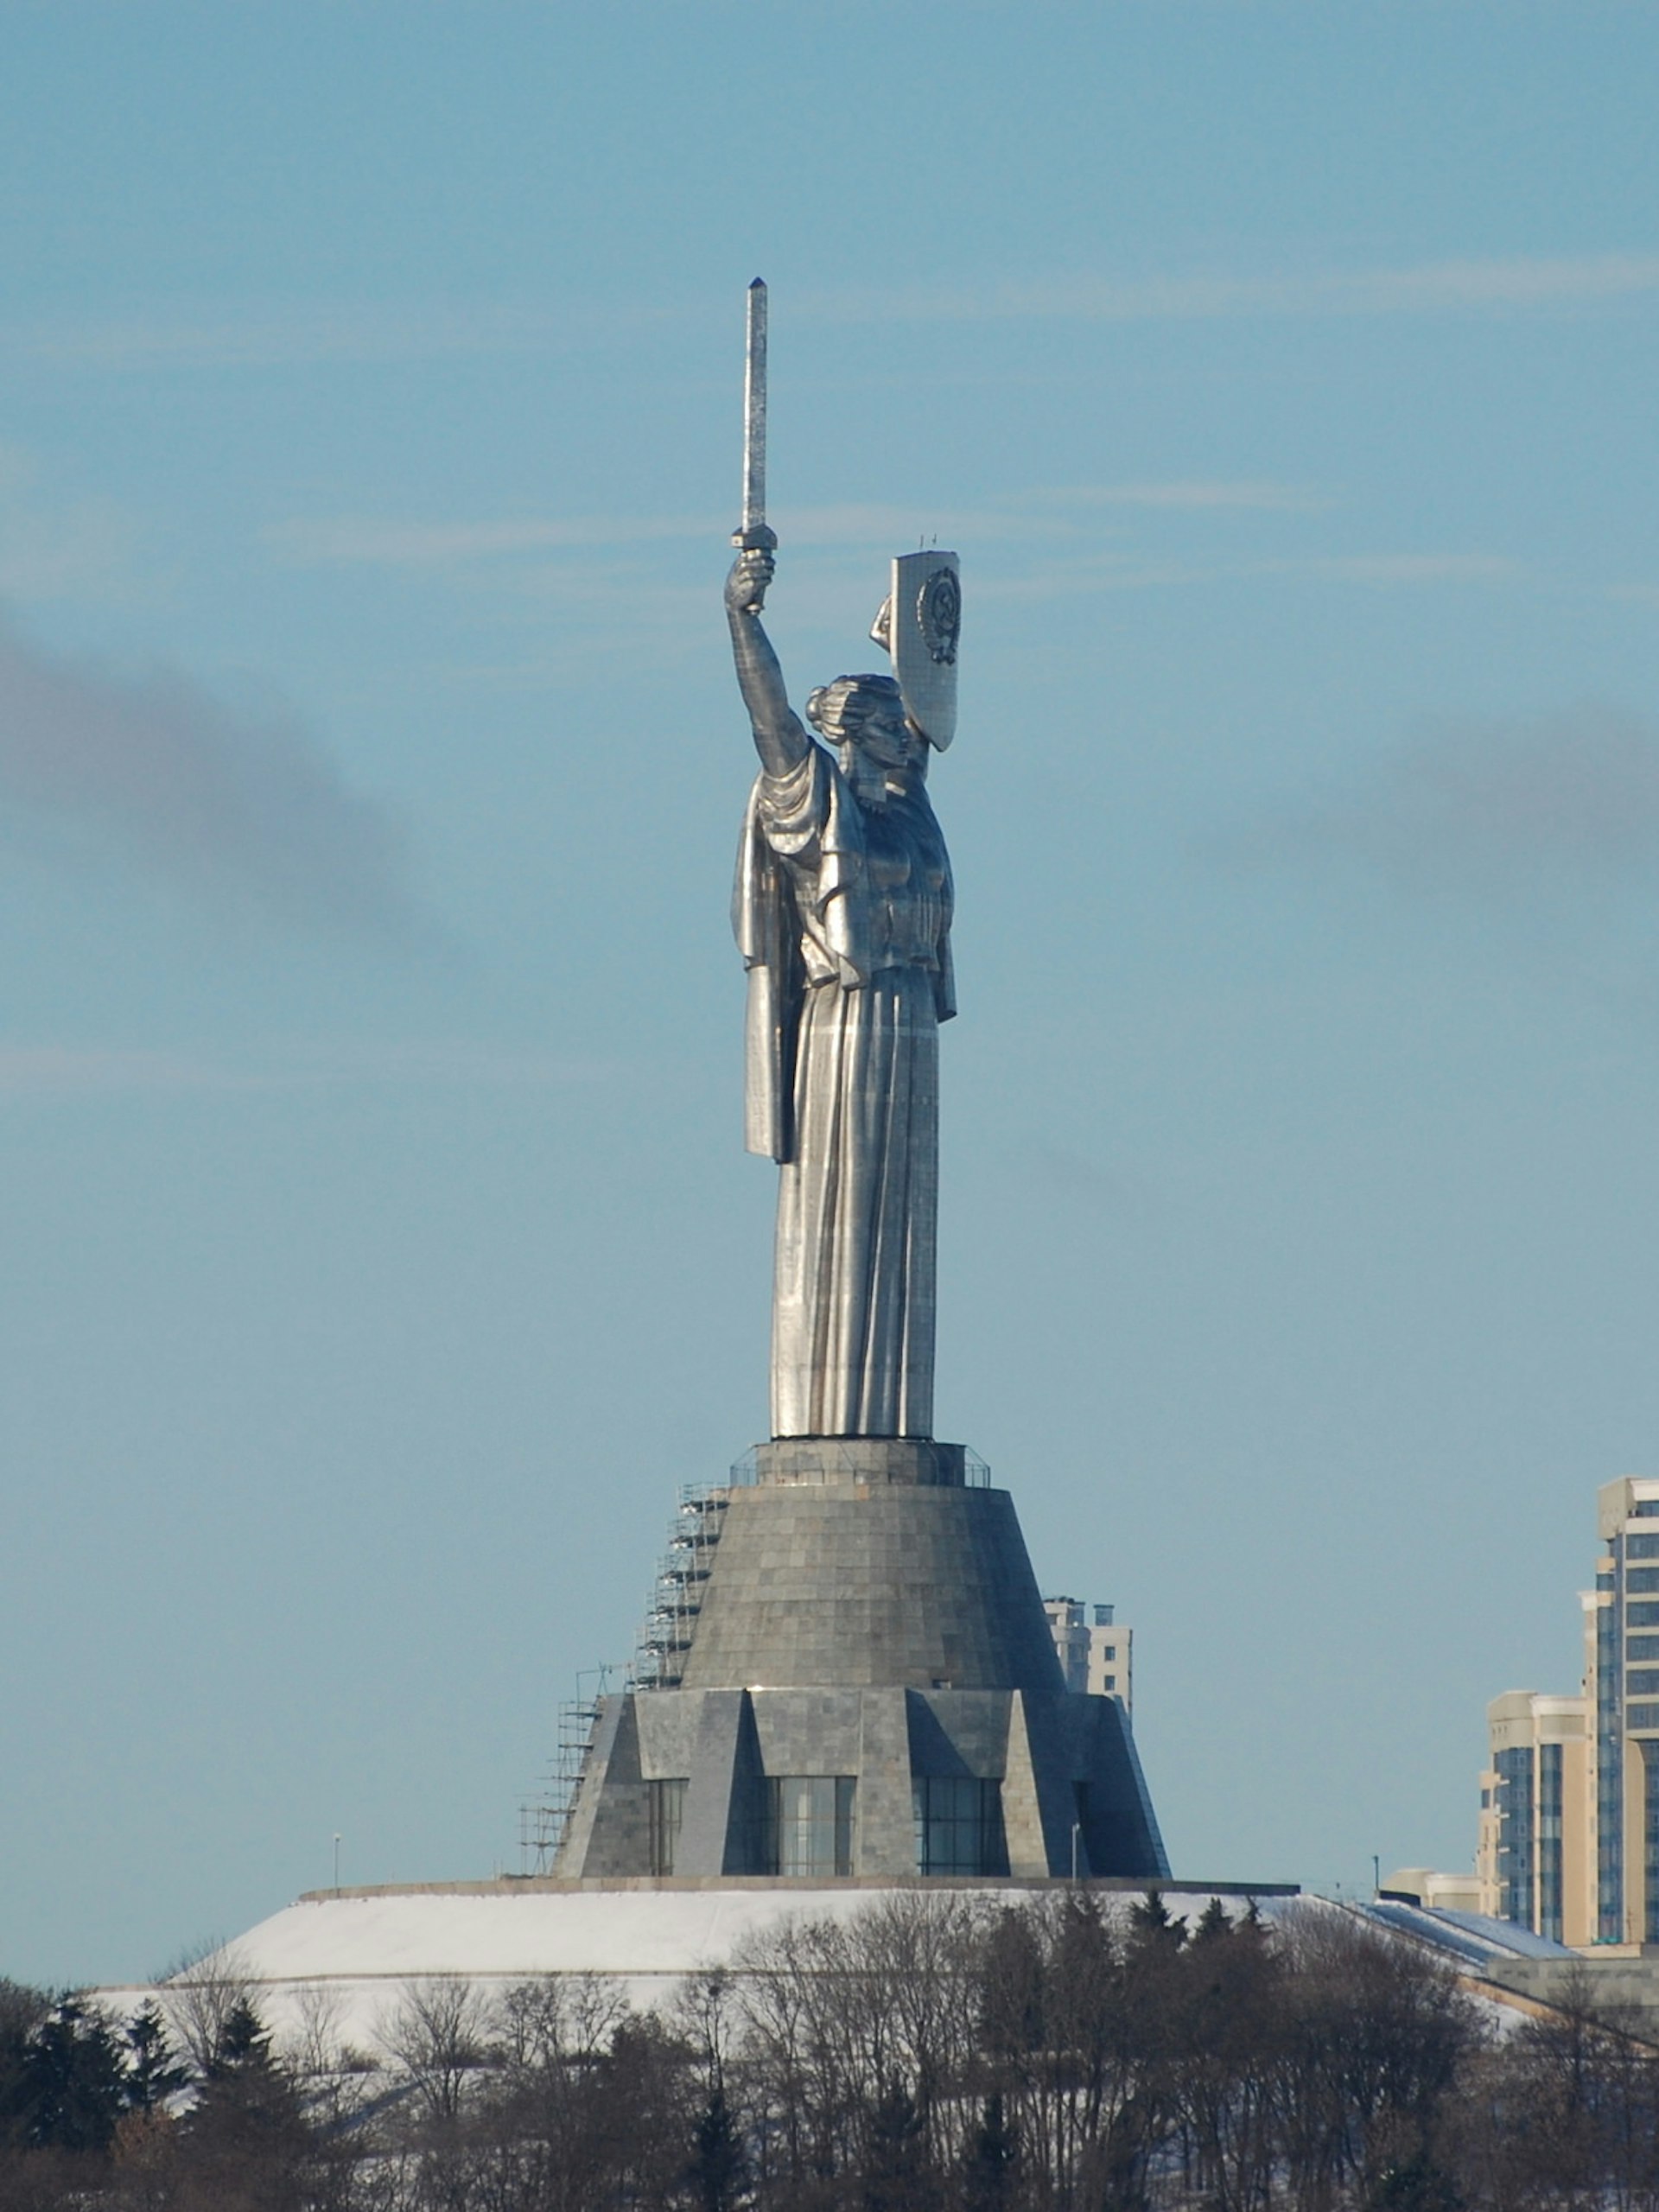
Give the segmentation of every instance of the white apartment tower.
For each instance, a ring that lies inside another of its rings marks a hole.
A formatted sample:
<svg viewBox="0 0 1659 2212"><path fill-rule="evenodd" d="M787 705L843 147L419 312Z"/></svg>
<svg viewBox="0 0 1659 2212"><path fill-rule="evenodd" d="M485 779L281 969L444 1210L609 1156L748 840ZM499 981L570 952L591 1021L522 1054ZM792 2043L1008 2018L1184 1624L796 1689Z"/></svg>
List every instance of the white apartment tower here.
<svg viewBox="0 0 1659 2212"><path fill-rule="evenodd" d="M1067 1688L1075 1693L1116 1697L1128 1715L1133 1715L1133 1629L1116 1622L1113 1604L1090 1604L1067 1596L1045 1597L1043 1603Z"/></svg>

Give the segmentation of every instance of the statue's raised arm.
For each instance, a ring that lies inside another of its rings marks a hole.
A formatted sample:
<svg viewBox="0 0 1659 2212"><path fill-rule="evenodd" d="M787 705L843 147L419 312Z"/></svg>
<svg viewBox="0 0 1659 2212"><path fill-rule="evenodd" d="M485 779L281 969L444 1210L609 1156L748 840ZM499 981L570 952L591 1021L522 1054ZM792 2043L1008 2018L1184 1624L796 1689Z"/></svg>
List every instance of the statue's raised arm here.
<svg viewBox="0 0 1659 2212"><path fill-rule="evenodd" d="M727 580L725 596L739 685L750 715L755 745L765 770L773 776L785 775L805 757L810 744L803 723L789 704L779 663L759 618L775 570L775 555L772 544L758 543L743 547Z"/></svg>

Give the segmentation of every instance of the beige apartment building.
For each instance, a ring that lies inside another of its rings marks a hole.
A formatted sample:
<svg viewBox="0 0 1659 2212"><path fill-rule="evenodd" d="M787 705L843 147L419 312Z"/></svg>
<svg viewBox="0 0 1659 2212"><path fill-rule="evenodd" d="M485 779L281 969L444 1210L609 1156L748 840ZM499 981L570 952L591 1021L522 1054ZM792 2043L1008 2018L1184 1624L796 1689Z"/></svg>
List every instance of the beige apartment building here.
<svg viewBox="0 0 1659 2212"><path fill-rule="evenodd" d="M1508 1692L1488 1707L1489 1758L1481 1779L1475 1879L1478 1910L1581 1949L1659 1950L1659 1478L1623 1477L1598 1491L1598 1551L1593 1588L1582 1593L1585 1669L1578 1695ZM1431 1902L1431 1892L1448 1900L1461 1878L1408 1868L1389 1877L1389 1885Z"/></svg>
<svg viewBox="0 0 1659 2212"><path fill-rule="evenodd" d="M1405 1897L1432 1908L1452 1912L1479 1913L1484 1908L1479 1880L1476 1872L1452 1874L1421 1866L1396 1869L1383 1879L1378 1895L1389 1897Z"/></svg>
<svg viewBox="0 0 1659 2212"><path fill-rule="evenodd" d="M1482 1776L1476 1869L1480 1910L1574 1947L1593 1941L1597 1913L1587 1698L1512 1691L1488 1706L1489 1764Z"/></svg>
<svg viewBox="0 0 1659 2212"><path fill-rule="evenodd" d="M1659 1479L1625 1478L1599 1489L1599 1531L1601 1545L1593 1592L1586 1593L1586 1689L1592 1713L1592 1809L1597 1902L1594 1942L1636 1947L1659 1943Z"/></svg>

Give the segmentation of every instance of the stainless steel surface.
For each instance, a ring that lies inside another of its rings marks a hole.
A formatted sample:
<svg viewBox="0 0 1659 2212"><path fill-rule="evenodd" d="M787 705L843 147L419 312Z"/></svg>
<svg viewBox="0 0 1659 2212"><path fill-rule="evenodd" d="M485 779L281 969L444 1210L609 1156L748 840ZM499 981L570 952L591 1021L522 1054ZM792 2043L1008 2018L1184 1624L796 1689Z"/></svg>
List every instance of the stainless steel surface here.
<svg viewBox="0 0 1659 2212"><path fill-rule="evenodd" d="M893 563L890 595L877 620L880 642L887 645L907 714L938 752L946 750L955 734L957 707L957 645L961 623L961 595L958 558L954 552L931 550L897 556Z"/></svg>
<svg viewBox="0 0 1659 2212"><path fill-rule="evenodd" d="M748 289L744 410L745 425L743 473L742 518L737 543L747 547L760 543L760 533L766 530L766 480L768 293L764 281L756 277Z"/></svg>
<svg viewBox="0 0 1659 2212"><path fill-rule="evenodd" d="M769 543L741 549L725 593L737 672L761 765L744 823L734 906L734 928L750 977L746 1074L747 1145L780 1165L772 1311L772 1421L773 1436L930 1438L932 1426L938 1185L938 1027L955 1012L950 940L953 893L948 854L925 787L930 747L891 677L844 677L811 696L807 711L836 752L814 740L789 703L781 670L759 618L776 567Z"/></svg>

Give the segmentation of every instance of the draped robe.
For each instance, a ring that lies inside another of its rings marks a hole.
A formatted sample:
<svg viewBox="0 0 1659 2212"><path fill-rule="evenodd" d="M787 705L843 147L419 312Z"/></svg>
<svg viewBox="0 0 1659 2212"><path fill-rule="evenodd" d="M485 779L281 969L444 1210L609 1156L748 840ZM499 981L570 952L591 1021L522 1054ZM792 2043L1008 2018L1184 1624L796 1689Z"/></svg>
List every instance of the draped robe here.
<svg viewBox="0 0 1659 2212"><path fill-rule="evenodd" d="M773 1435L925 1437L931 1435L938 1190L938 1024L955 1013L950 942L953 887L944 839L920 780L882 805L864 805L828 751L813 741L802 762L782 777L761 772L751 795L740 853L733 919L749 974L747 1111L748 1147L780 1163L771 1349Z"/></svg>

